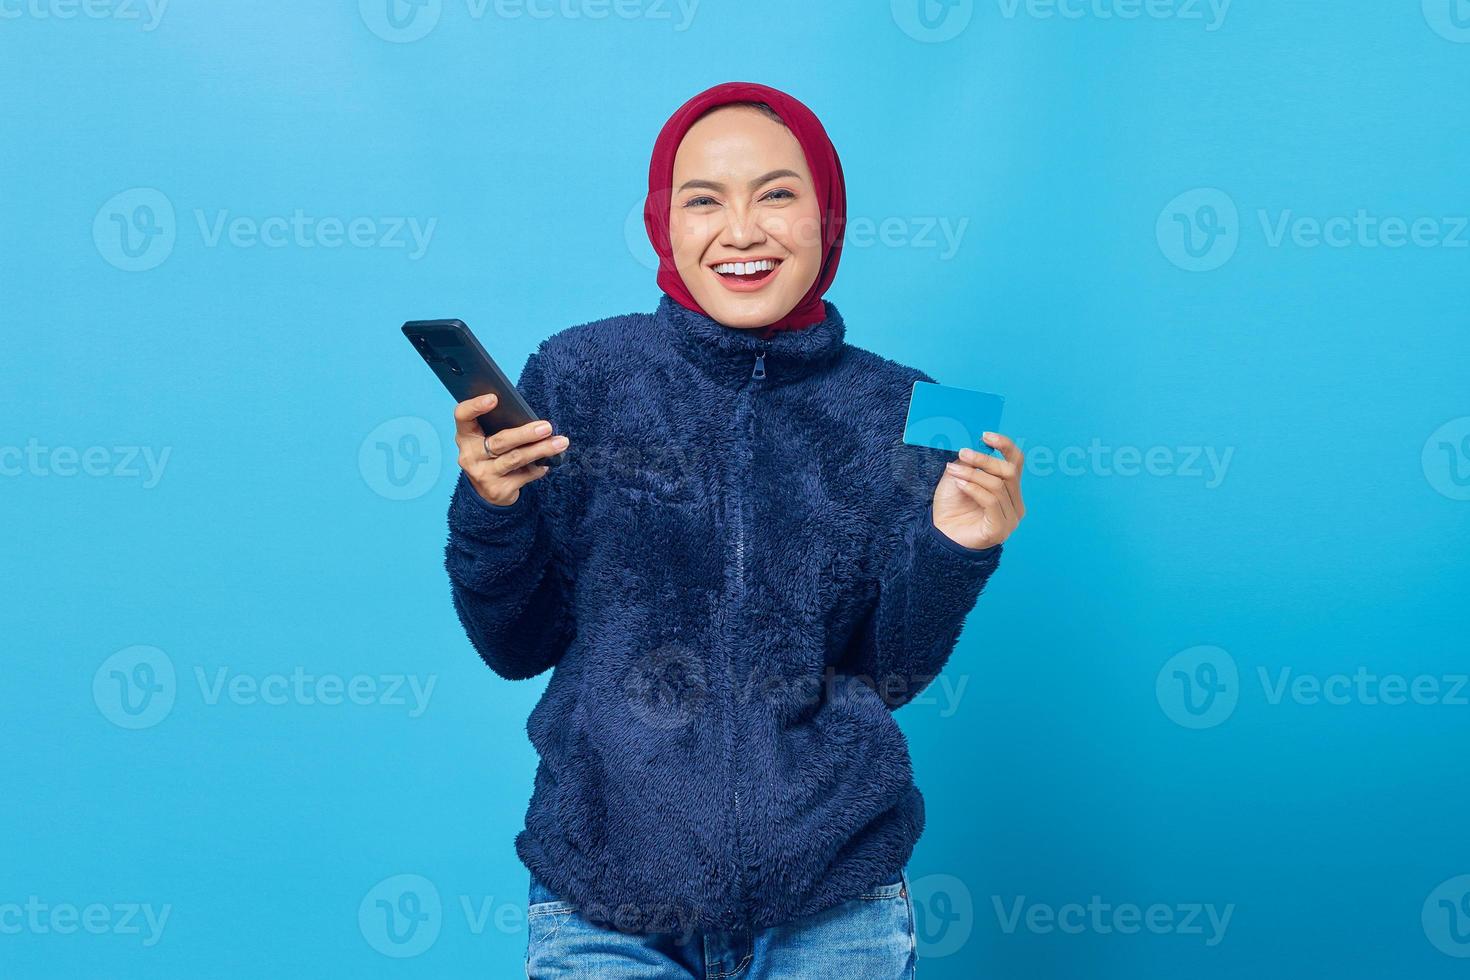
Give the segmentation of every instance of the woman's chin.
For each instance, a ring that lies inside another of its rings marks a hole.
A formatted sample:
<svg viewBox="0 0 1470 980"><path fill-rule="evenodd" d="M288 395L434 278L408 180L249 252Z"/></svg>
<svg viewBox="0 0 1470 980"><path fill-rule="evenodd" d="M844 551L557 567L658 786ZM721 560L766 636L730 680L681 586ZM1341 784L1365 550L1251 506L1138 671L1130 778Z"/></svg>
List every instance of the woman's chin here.
<svg viewBox="0 0 1470 980"><path fill-rule="evenodd" d="M795 305L794 300L788 302L772 297L752 295L745 297L724 296L711 298L708 302L701 299L701 304L710 317L725 326L741 329L752 329L766 326L776 322L786 315Z"/></svg>

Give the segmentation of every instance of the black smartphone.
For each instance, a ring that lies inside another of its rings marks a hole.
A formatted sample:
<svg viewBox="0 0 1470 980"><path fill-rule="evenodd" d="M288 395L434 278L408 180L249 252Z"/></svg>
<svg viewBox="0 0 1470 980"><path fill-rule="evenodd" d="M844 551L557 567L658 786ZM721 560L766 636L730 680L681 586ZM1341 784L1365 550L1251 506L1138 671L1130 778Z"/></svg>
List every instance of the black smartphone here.
<svg viewBox="0 0 1470 980"><path fill-rule="evenodd" d="M498 395L495 408L478 419L481 430L486 436L503 429L521 426L538 418L526 401L464 323L457 319L406 321L401 330L457 402L491 393ZM566 455L562 452L538 462L553 467L561 465Z"/></svg>

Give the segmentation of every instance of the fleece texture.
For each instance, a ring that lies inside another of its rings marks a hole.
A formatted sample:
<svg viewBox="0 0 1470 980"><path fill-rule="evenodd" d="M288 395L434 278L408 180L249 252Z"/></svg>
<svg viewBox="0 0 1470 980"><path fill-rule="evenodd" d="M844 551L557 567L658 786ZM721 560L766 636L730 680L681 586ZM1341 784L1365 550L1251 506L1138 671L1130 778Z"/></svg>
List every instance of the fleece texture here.
<svg viewBox="0 0 1470 980"><path fill-rule="evenodd" d="M542 342L527 360L517 385L533 409L570 440L565 463L525 486L510 506L489 504L461 475L449 507L446 561L455 609L475 650L496 674L514 680L553 671L526 728L540 759L517 855L562 900L603 913L626 931L758 930L821 911L898 877L924 827L923 800L913 781L907 743L891 712L919 694L943 667L1002 550L966 548L934 527L930 501L950 454L901 442L912 382L933 377L846 343L844 321L833 303L818 324L763 340L680 306L664 294L655 312L618 316L565 329Z"/></svg>

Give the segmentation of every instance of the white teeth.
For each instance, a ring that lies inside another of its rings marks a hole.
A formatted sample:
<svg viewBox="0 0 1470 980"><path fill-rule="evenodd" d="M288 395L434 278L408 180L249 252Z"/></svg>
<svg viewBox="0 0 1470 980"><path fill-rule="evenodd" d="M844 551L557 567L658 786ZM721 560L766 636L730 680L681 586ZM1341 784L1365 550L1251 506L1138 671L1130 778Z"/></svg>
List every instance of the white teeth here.
<svg viewBox="0 0 1470 980"><path fill-rule="evenodd" d="M758 260L760 261L724 263L718 264L713 269L719 274L739 274L748 275L756 272L773 270L777 263L772 260Z"/></svg>

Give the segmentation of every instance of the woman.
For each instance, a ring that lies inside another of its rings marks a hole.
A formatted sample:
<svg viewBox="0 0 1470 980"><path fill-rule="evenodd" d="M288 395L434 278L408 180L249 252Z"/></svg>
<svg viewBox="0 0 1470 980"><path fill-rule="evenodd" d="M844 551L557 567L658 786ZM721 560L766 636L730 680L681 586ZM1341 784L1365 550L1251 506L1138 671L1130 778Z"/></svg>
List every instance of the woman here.
<svg viewBox="0 0 1470 980"><path fill-rule="evenodd" d="M1020 451L1005 436L985 434L1004 459L964 449L956 460L900 442L912 383L931 377L845 343L844 319L823 296L837 270L846 200L839 159L818 119L799 101L766 86L727 82L690 99L663 127L653 153L644 221L660 261L658 310L587 323L552 335L528 359L517 387L544 419L483 437L475 420L494 405L493 395L457 406L461 476L450 506L446 559L456 610L476 650L500 676L522 679L555 668L526 728L541 760L517 853L531 872L527 966L530 977L903 977L914 973L913 912L903 868L923 827L923 805L892 710L911 700L936 675L1023 512ZM538 460L566 451L555 472Z"/></svg>

